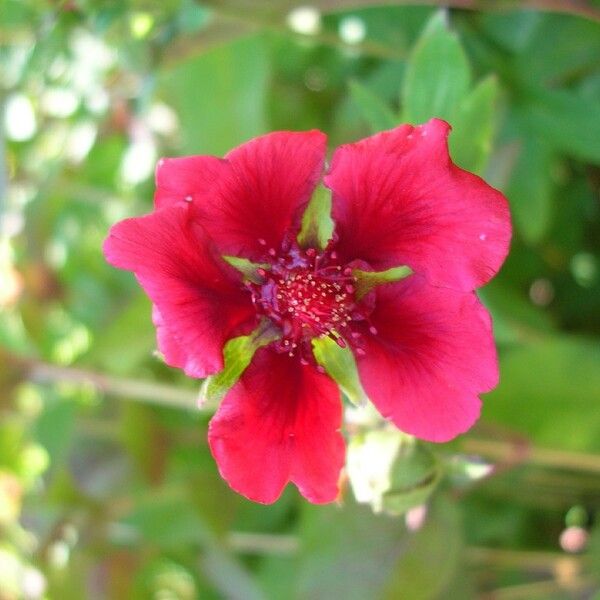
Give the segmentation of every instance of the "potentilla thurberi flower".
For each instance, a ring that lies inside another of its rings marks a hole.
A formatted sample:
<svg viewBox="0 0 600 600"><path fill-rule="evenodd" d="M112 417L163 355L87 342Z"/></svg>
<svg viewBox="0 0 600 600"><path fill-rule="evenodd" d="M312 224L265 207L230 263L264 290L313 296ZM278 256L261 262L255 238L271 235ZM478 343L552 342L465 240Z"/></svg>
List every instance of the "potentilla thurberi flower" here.
<svg viewBox="0 0 600 600"><path fill-rule="evenodd" d="M223 347L231 339L261 329L270 340L257 349L249 366L224 398L209 427L209 443L222 475L231 487L254 501L273 503L290 480L313 503L334 501L345 454L341 428L342 406L338 387L313 357L312 339L327 336L353 352L363 389L382 415L403 431L429 441L444 442L469 429L480 415L480 395L497 385L498 369L490 317L472 290L486 283L499 269L507 253L511 230L506 198L478 177L453 165L447 149L448 123L435 119L419 127L406 125L336 149L323 183L332 191L333 236L325 248L297 241L303 214L324 170L326 139L322 132L276 132L255 139L231 151L224 159L208 156L162 159L157 168L154 212L145 216L123 220L112 228L103 250L110 264L133 272L153 303L158 346L167 363L198 379L219 372L224 366ZM381 271L400 266L411 267L412 275L359 293L358 272ZM243 275L222 257L244 258L256 264L252 278Z"/></svg>

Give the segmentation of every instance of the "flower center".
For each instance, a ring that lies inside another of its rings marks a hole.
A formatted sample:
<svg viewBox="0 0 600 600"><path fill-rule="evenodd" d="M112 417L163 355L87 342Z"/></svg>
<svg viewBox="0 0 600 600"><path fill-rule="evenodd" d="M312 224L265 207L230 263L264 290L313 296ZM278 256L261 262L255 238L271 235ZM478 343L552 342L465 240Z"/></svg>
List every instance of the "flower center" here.
<svg viewBox="0 0 600 600"><path fill-rule="evenodd" d="M358 321L366 322L367 316L365 308L356 298L356 281L350 266L340 264L335 251L326 250L320 253L311 248L303 250L294 245L286 251L269 250L268 255L269 268L262 268L257 271L264 282L248 284L258 313L266 316L281 332L281 338L275 342L275 349L292 357L298 355L303 363L315 363L312 351L311 340L316 337L328 336L343 348L349 343L356 346L362 334L352 330Z"/></svg>

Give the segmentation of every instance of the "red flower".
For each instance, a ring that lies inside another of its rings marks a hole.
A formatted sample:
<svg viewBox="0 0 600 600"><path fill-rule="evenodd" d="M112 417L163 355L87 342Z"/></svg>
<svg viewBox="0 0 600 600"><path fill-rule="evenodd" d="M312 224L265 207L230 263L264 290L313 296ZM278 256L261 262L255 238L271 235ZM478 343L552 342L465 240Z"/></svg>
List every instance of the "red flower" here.
<svg viewBox="0 0 600 600"><path fill-rule="evenodd" d="M344 442L340 432L342 409L338 387L314 361L311 339L326 335L353 350L362 384L376 407L402 430L429 441L446 441L471 427L480 414L479 393L491 390L497 384L498 372L490 318L473 291L497 273L507 253L511 231L507 202L501 193L451 162L447 149L448 123L435 119L419 127L406 125L336 149L324 184L333 191L334 236L325 251L299 246L296 240L303 212L323 171L326 141L322 132L277 132L255 139L230 152L224 159L199 156L159 161L154 213L115 224L103 248L107 259L112 265L132 271L153 302L159 347L167 363L194 377L204 377L223 369L223 346L230 338L252 332L265 319L278 339L257 351L249 367L226 396L210 424L209 441L221 473L231 487L254 501L273 503L290 480L310 502L323 503L336 499L339 474L344 462ZM362 298L357 297L353 268L380 270L407 264L415 273L403 280L378 286ZM259 283L247 281L221 258L229 254L267 265L256 270Z"/></svg>

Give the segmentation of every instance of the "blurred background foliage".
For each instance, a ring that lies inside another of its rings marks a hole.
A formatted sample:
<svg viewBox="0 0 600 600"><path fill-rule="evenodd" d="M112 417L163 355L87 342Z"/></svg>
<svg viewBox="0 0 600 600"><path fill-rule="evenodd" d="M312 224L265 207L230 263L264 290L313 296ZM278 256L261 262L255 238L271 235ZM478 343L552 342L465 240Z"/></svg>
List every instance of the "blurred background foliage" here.
<svg viewBox="0 0 600 600"><path fill-rule="evenodd" d="M545 12L545 1L489 2L487 8L509 8L506 12L475 11L476 2L450 1L450 9L350 0L317 0L302 8L291 2L162 0L0 0L0 222L0 599L153 598L157 600L208 598L261 599L600 598L600 200L600 3L548 1L555 13ZM444 446L418 444L388 429L367 409L348 409L346 432L350 441L347 480L339 505L311 507L290 487L273 507L253 504L231 492L219 477L205 441L211 408L196 409L199 386L157 359L149 304L129 274L107 267L99 249L110 225L119 219L151 210L153 167L158 156L224 152L251 137L275 129L320 128L329 134L331 147L404 122L422 122L435 115L452 122L451 150L457 163L481 174L510 197L515 229L512 252L502 272L480 295L493 314L501 358L501 386L485 398L483 420L468 434Z"/></svg>

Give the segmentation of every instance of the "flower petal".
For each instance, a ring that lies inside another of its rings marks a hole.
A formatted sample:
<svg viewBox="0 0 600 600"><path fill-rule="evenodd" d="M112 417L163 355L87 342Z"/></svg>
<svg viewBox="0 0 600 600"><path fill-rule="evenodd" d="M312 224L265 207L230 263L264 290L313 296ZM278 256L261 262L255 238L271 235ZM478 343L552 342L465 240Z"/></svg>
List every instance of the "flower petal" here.
<svg viewBox="0 0 600 600"><path fill-rule="evenodd" d="M358 257L366 261L376 270L407 264L416 272L423 273L432 284L467 291L483 285L498 271L507 254L511 233L510 217L507 202L503 195L475 175L461 169L452 163L448 154L447 137L451 127L443 120L433 119L426 124L416 127L406 125L339 148L334 154L330 171L324 182L333 190L333 215L339 240L336 249L347 262Z"/></svg>
<svg viewBox="0 0 600 600"><path fill-rule="evenodd" d="M498 369L490 316L474 294L431 286L423 277L414 275L399 282L380 286L376 291L376 306L369 320L377 331L375 335L364 325L365 354L355 353L360 379L367 394L384 417L389 419L403 431L427 440L437 442L447 441L470 428L479 417L481 404L477 393L489 391L498 384Z"/></svg>
<svg viewBox="0 0 600 600"><path fill-rule="evenodd" d="M156 188L154 199L155 209L163 208L177 202L202 202L213 189L221 177L229 170L226 161L212 156L188 156L175 158L162 158L158 161L155 174Z"/></svg>
<svg viewBox="0 0 600 600"><path fill-rule="evenodd" d="M165 363L172 367L182 369L188 377L201 378L206 376L204 368L200 368L194 358L194 353L189 353L184 345L179 342L175 336L169 329L161 315L157 307L153 304L152 313L152 319L156 329L157 345L158 349L163 355Z"/></svg>
<svg viewBox="0 0 600 600"><path fill-rule="evenodd" d="M107 261L114 266L133 271L160 314L159 331L159 343L168 360L177 366L182 366L190 376L202 377L223 369L223 346L232 337L250 332L255 323L256 315L249 294L244 290L239 274L216 255L205 232L192 218L191 206L187 204L176 204L142 217L127 219L113 226L103 248ZM173 342L179 346L180 352L173 346Z"/></svg>
<svg viewBox="0 0 600 600"><path fill-rule="evenodd" d="M271 503L277 500L288 481L295 483L304 497L316 504L334 501L338 494L338 481L345 454L343 438L339 431L342 415L342 407L338 388L331 379L311 366L302 366L299 361L284 354L278 354L269 346L257 351L251 364L238 382L227 394L209 427L209 443L222 476L234 490L257 502Z"/></svg>
<svg viewBox="0 0 600 600"><path fill-rule="evenodd" d="M258 261L264 258L267 249L273 248L278 250L286 234L295 235L299 229L301 217L322 172L325 155L326 137L322 132L315 130L307 132L277 132L256 138L230 152L226 158L229 163L228 175L219 180L218 193L212 194L203 202L197 205L204 218L206 229L217 244L222 254L236 255Z"/></svg>

